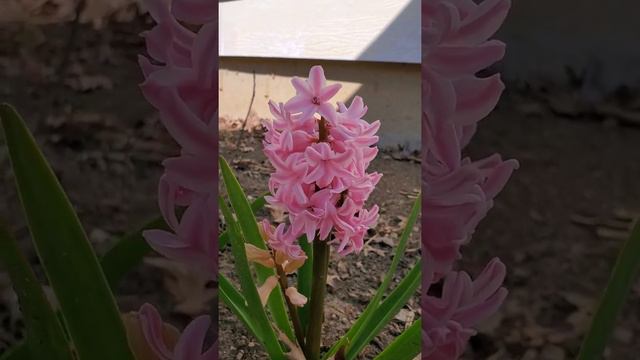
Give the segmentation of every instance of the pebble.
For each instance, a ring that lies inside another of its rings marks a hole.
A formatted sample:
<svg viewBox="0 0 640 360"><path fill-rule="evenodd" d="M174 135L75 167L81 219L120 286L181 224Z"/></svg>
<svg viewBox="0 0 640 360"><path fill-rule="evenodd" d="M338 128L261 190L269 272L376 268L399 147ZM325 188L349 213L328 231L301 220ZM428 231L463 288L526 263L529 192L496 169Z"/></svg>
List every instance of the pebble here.
<svg viewBox="0 0 640 360"><path fill-rule="evenodd" d="M530 349L526 351L521 359L522 360L537 360L538 358L538 351L534 349Z"/></svg>
<svg viewBox="0 0 640 360"><path fill-rule="evenodd" d="M564 349L563 349L559 346L547 344L549 345L544 346L541 352L540 357L541 360L564 360L566 356Z"/></svg>
<svg viewBox="0 0 640 360"><path fill-rule="evenodd" d="M624 344L628 344L632 342L633 336L633 332L627 329L623 328L617 328L614 332L614 338L620 342Z"/></svg>

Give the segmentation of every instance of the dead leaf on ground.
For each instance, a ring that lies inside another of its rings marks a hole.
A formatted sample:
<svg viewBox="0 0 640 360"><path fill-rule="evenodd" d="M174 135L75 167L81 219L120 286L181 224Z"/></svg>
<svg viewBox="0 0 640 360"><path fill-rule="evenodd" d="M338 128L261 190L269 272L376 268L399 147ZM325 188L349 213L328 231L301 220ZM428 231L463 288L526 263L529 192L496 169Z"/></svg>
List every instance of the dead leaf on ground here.
<svg viewBox="0 0 640 360"><path fill-rule="evenodd" d="M327 277L327 281L326 282L331 288L335 289L337 285L336 282L336 281L341 280L339 276L337 275L333 275L329 274Z"/></svg>

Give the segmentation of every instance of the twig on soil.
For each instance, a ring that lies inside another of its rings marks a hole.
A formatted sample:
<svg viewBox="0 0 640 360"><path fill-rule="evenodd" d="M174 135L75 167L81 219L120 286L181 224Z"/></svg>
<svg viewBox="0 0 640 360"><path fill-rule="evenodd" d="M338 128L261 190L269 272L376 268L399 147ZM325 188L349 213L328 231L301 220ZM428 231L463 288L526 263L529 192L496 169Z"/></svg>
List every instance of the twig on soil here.
<svg viewBox="0 0 640 360"><path fill-rule="evenodd" d="M239 148L242 137L245 131L245 130L255 98L256 78L255 69L253 72L253 83L252 94L248 110L242 125L241 129L240 129L236 143L236 148Z"/></svg>

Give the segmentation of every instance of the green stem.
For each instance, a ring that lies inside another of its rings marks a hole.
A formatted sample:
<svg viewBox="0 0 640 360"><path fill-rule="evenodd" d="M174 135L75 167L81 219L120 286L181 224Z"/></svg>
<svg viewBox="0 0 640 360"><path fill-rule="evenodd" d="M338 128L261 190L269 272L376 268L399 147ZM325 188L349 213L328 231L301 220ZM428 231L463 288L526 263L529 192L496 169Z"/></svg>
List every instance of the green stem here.
<svg viewBox="0 0 640 360"><path fill-rule="evenodd" d="M296 337L300 347L304 349L304 333L300 321L298 314L298 310L296 306L292 304L286 294L286 290L288 287L288 280L287 276L281 265L276 266L279 279L280 286L287 304Z"/></svg>
<svg viewBox="0 0 640 360"><path fill-rule="evenodd" d="M330 253L330 248L326 241L321 241L316 238L313 245L314 260L313 263L313 281L310 304L310 320L307 334L306 351L307 360L316 360L320 359L321 342L322 334L322 325L324 318L324 299L326 291L326 285L328 270L328 265Z"/></svg>

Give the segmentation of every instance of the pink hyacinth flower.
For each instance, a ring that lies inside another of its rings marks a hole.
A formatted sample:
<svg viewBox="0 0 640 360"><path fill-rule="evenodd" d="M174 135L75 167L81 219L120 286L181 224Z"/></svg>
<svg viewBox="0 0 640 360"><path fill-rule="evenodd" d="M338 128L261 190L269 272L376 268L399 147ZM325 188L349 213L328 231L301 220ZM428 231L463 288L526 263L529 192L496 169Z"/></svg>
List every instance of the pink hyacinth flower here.
<svg viewBox="0 0 640 360"><path fill-rule="evenodd" d="M271 225L267 220L263 220L261 224L263 233L266 235L269 246L273 249L281 252L287 255L288 258L295 260L305 259L306 257L305 253L297 243L297 239L291 229L287 230L285 224L279 224L277 228Z"/></svg>
<svg viewBox="0 0 640 360"><path fill-rule="evenodd" d="M352 152L349 150L342 153L335 153L327 143L319 143L309 146L305 151L305 156L308 163L312 170L307 175L303 180L308 183L317 183L319 187L323 188L328 186L337 177L350 177L351 175L347 169L352 161Z"/></svg>
<svg viewBox="0 0 640 360"><path fill-rule="evenodd" d="M298 94L284 104L270 101L269 106L274 119L263 123L266 130L263 143L265 155L275 169L269 180L270 195L265 198L271 206L284 212L289 220L286 241L272 241L273 245L282 249L297 243L297 239L303 235L310 241L328 241L343 255L361 250L363 246L363 237L377 218L377 206L368 211L362 208L381 177L379 173L366 173L367 168L378 152L376 145L380 121L369 123L362 119L367 109L361 97L355 97L349 108L339 102L335 108L327 102L340 88L339 84L327 86L322 67L313 66L308 80L296 78L291 81Z"/></svg>
<svg viewBox="0 0 640 360"><path fill-rule="evenodd" d="M328 102L341 88L341 84L326 85L326 80L322 66L313 66L310 71L308 80L303 80L297 77L292 79L292 83L295 88L297 93L295 97L291 99L285 104L285 108L292 113L301 113L300 117L305 119L317 112L326 117L331 114L334 109Z"/></svg>

